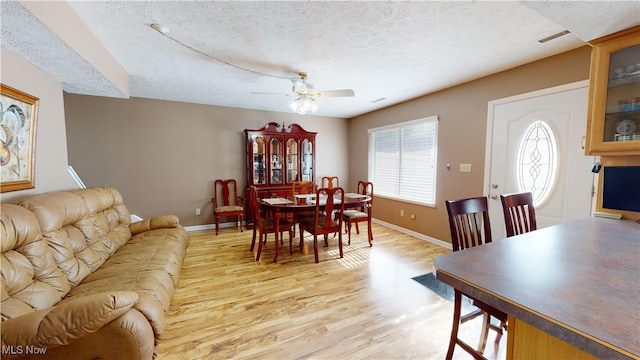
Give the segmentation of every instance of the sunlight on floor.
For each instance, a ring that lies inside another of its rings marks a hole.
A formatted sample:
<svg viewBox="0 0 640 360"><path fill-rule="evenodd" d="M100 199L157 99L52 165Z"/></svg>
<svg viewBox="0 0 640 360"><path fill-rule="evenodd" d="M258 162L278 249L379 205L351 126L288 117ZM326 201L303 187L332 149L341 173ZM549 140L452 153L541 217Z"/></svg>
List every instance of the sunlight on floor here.
<svg viewBox="0 0 640 360"><path fill-rule="evenodd" d="M338 261L346 268L353 268L361 266L367 265L369 261L371 250L371 248L367 246L366 248L363 247L355 249L349 249L349 251L344 251L344 257ZM339 248L334 250L330 250L328 254L339 256Z"/></svg>

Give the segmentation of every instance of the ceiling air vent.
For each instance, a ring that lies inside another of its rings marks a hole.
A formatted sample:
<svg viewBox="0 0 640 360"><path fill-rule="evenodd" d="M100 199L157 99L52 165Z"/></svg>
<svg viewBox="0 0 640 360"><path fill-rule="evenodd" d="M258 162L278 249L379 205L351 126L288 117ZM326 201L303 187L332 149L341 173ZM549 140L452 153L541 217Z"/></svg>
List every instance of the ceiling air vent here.
<svg viewBox="0 0 640 360"><path fill-rule="evenodd" d="M539 40L537 41L540 43L545 43L552 40L560 37L570 33L570 31L568 30L564 30L564 31L557 33Z"/></svg>

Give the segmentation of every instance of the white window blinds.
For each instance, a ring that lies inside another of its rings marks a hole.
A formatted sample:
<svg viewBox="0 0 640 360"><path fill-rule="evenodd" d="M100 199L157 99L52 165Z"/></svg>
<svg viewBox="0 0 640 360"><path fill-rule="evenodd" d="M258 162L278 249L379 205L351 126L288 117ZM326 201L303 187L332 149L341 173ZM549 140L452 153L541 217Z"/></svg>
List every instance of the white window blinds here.
<svg viewBox="0 0 640 360"><path fill-rule="evenodd" d="M369 181L374 183L376 196L386 197L428 205L435 205L436 181L437 139L437 116L373 129L369 129Z"/></svg>

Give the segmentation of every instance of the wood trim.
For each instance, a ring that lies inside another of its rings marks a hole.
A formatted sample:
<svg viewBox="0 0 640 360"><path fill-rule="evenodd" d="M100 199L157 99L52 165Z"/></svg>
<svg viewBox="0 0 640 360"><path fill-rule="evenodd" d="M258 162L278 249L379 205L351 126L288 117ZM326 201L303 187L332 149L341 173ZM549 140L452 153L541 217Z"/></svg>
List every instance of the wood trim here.
<svg viewBox="0 0 640 360"><path fill-rule="evenodd" d="M588 44L593 45L602 43L618 37L633 33L637 31L640 31L640 25L639 25L611 34L592 40L588 42Z"/></svg>

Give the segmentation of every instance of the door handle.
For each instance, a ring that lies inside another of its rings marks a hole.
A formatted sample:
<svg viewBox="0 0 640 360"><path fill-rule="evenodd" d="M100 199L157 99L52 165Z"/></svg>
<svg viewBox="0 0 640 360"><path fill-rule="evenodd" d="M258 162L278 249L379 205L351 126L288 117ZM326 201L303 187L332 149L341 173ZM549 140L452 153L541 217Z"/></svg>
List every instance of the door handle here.
<svg viewBox="0 0 640 360"><path fill-rule="evenodd" d="M497 184L493 184L492 183L491 188L496 189L500 186Z"/></svg>

